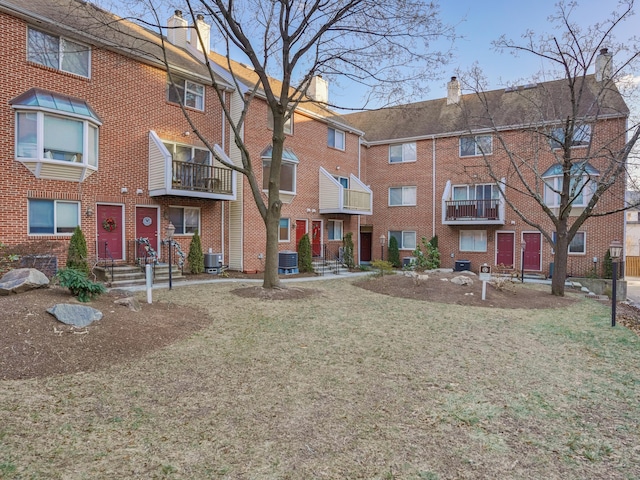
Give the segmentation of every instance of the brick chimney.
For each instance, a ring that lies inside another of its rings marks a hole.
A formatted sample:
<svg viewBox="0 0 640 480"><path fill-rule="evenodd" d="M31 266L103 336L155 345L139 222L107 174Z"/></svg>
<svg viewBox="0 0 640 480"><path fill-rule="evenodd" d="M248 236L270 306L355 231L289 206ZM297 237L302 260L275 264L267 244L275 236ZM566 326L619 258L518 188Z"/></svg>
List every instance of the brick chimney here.
<svg viewBox="0 0 640 480"><path fill-rule="evenodd" d="M595 73L596 81L600 82L605 81L611 80L613 68L613 55L609 53L607 48L602 48L595 61Z"/></svg>
<svg viewBox="0 0 640 480"><path fill-rule="evenodd" d="M182 16L182 11L178 10L175 10L174 15L168 19L167 24L168 29L167 34L167 40L174 45L181 48L186 48L187 42L188 22Z"/></svg>
<svg viewBox="0 0 640 480"><path fill-rule="evenodd" d="M197 48L197 50L207 55L210 53L211 26L204 21L204 16L201 14L197 14L197 19L195 24L195 28L200 32L200 37L202 37L202 45L199 40L198 33L194 30L191 35L191 44ZM203 44L204 46L204 52L203 49Z"/></svg>
<svg viewBox="0 0 640 480"><path fill-rule="evenodd" d="M315 101L324 103L328 103L329 99L329 86L328 81L323 79L321 75L315 75L311 80L307 93L308 97Z"/></svg>
<svg viewBox="0 0 640 480"><path fill-rule="evenodd" d="M451 77L451 81L447 83L447 105L458 104L460 100L461 94L461 89L460 84L456 76Z"/></svg>

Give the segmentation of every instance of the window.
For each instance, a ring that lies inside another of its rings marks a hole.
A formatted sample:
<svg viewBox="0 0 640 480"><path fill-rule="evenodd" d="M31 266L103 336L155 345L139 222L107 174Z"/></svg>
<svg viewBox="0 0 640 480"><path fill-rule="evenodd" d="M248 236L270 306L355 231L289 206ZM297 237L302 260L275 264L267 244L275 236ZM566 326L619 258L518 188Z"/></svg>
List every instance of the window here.
<svg viewBox="0 0 640 480"><path fill-rule="evenodd" d="M345 150L345 134L343 131L332 128L328 128L328 146L334 148L341 150Z"/></svg>
<svg viewBox="0 0 640 480"><path fill-rule="evenodd" d="M461 185L453 186L453 200L495 200L499 198L499 188L494 184L480 184L476 185Z"/></svg>
<svg viewBox="0 0 640 480"><path fill-rule="evenodd" d="M469 252L487 252L487 238L486 231L482 230L462 230L460 233L460 243L459 247L460 251Z"/></svg>
<svg viewBox="0 0 640 480"><path fill-rule="evenodd" d="M571 146L585 146L589 144L591 139L591 126L587 124L574 126L573 136ZM551 148L562 148L565 138L565 129L561 127L552 129L551 134L551 138L550 140Z"/></svg>
<svg viewBox="0 0 640 480"><path fill-rule="evenodd" d="M477 135L475 136L466 136L460 138L460 157L486 155L492 154L492 135Z"/></svg>
<svg viewBox="0 0 640 480"><path fill-rule="evenodd" d="M97 167L98 157L98 127L86 120L33 111L24 112L18 111L16 115L17 132L16 157L23 158L45 160L56 160L84 164Z"/></svg>
<svg viewBox="0 0 640 480"><path fill-rule="evenodd" d="M388 238L395 237L398 244L399 249L403 250L414 250L416 247L416 231L389 231Z"/></svg>
<svg viewBox="0 0 640 480"><path fill-rule="evenodd" d="M343 221L339 220L329 220L327 225L328 231L328 240L334 240L341 241L343 238Z"/></svg>
<svg viewBox="0 0 640 480"><path fill-rule="evenodd" d="M349 187L349 178L345 177L338 176L334 176L335 179L346 189L350 188Z"/></svg>
<svg viewBox="0 0 640 480"><path fill-rule="evenodd" d="M203 165L211 165L211 154L208 149L188 145L184 145L163 141L163 143L171 155L174 161L187 162Z"/></svg>
<svg viewBox="0 0 640 480"><path fill-rule="evenodd" d="M284 126L284 133L289 135L293 135L293 112L290 117L285 121ZM274 122L272 109L268 108L267 110L268 116L267 123L269 129L273 130Z"/></svg>
<svg viewBox="0 0 640 480"><path fill-rule="evenodd" d="M283 161L281 164L280 179L280 191L295 194L296 188L296 164ZM263 160L263 189L266 190L268 189L271 161L269 160Z"/></svg>
<svg viewBox="0 0 640 480"><path fill-rule="evenodd" d="M592 181L586 175L581 177L571 179L569 198L572 199L572 206L577 207L583 207L588 204L595 190L596 183ZM545 204L550 207L558 207L560 204L560 193L562 189L563 176L556 176L554 177L543 177L545 182L545 190L544 194Z"/></svg>
<svg viewBox="0 0 640 480"><path fill-rule="evenodd" d="M389 146L389 163L396 163L415 162L417 157L416 152L416 142L400 144Z"/></svg>
<svg viewBox="0 0 640 480"><path fill-rule="evenodd" d="M568 253L571 254L577 254L577 255L586 253L586 232L576 232L573 238L568 247ZM552 236L554 246L556 241L556 232L553 232Z"/></svg>
<svg viewBox="0 0 640 480"><path fill-rule="evenodd" d="M85 77L89 77L90 62L90 47L64 38L48 34L41 31L29 28L28 33L28 60L35 63Z"/></svg>
<svg viewBox="0 0 640 480"><path fill-rule="evenodd" d="M200 212L199 208L187 207L169 207L169 217L171 222L175 227L175 235L194 234L196 231L201 232L200 225Z"/></svg>
<svg viewBox="0 0 640 480"><path fill-rule="evenodd" d="M404 187L393 187L389 188L389 206L412 206L416 205L416 186L406 186Z"/></svg>
<svg viewBox="0 0 640 480"><path fill-rule="evenodd" d="M171 83L171 79L167 78L168 92L168 101L174 103L181 103L185 106L200 110L204 110L204 86L200 84L181 78L173 76L174 84Z"/></svg>
<svg viewBox="0 0 640 480"><path fill-rule="evenodd" d="M80 224L79 211L79 203L53 200L33 199L28 199L28 234L66 234L71 235L76 227Z"/></svg>
<svg viewBox="0 0 640 480"><path fill-rule="evenodd" d="M290 233L289 235L290 227L290 219L286 218L281 218L279 222L279 241L284 242L289 242L290 240Z"/></svg>

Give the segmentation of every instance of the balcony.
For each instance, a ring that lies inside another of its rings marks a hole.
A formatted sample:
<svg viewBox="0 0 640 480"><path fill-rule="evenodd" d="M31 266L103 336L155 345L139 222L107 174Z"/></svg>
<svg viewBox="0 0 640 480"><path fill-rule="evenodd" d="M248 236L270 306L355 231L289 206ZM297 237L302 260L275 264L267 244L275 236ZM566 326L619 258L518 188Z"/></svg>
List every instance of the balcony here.
<svg viewBox="0 0 640 480"><path fill-rule="evenodd" d="M349 180L349 184L352 188L347 188L343 185L327 171L321 167L319 174L319 213L324 214L334 213L337 214L368 215L372 215L372 191L365 185L354 175L350 175Z"/></svg>
<svg viewBox="0 0 640 480"><path fill-rule="evenodd" d="M173 160L171 155L155 132L150 131L149 138L149 193L151 197L169 195L176 196L202 198L216 200L236 200L236 172L219 162L214 160L214 165L203 164L194 162ZM231 161L217 144L214 148L217 155L231 164Z"/></svg>
<svg viewBox="0 0 640 480"><path fill-rule="evenodd" d="M498 198L470 200L450 200L452 188L450 182L447 182L442 200L442 225L505 225L505 204L502 195Z"/></svg>

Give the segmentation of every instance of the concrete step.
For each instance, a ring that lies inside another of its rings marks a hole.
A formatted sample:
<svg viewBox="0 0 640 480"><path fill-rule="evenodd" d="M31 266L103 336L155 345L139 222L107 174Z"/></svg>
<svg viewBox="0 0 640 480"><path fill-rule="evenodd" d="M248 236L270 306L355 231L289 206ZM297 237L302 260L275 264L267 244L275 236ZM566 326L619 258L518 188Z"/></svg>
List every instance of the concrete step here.
<svg viewBox="0 0 640 480"><path fill-rule="evenodd" d="M133 265L128 265L124 266L114 266L113 271L113 278L111 277L111 267L96 267L94 271L99 281L107 283L113 288L144 285L146 284L145 272L142 267ZM152 271L153 275L153 283L167 283L169 279L169 266L166 264L157 264ZM179 281L183 278L181 269L176 265L173 265L172 272L172 281Z"/></svg>

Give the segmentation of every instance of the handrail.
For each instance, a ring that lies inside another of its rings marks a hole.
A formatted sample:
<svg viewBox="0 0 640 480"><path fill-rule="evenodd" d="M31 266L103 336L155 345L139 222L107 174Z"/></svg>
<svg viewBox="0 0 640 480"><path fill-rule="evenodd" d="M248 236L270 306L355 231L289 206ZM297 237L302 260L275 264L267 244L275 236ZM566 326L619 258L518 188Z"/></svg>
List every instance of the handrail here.
<svg viewBox="0 0 640 480"><path fill-rule="evenodd" d="M446 220L463 219L476 219L499 220L499 209L500 199L480 199L478 200L457 200L445 201L446 211Z"/></svg>
<svg viewBox="0 0 640 480"><path fill-rule="evenodd" d="M224 167L216 167L204 164L200 164L191 162L172 160L172 185L174 189L199 191L211 193L222 193L229 194L233 193L233 178L231 169Z"/></svg>
<svg viewBox="0 0 640 480"><path fill-rule="evenodd" d="M115 261L108 247L108 243L106 240L104 243L104 253L105 257L103 258L104 262L104 268L106 269L108 268L107 261L109 258L111 261L111 281L115 280L114 279L114 267Z"/></svg>

